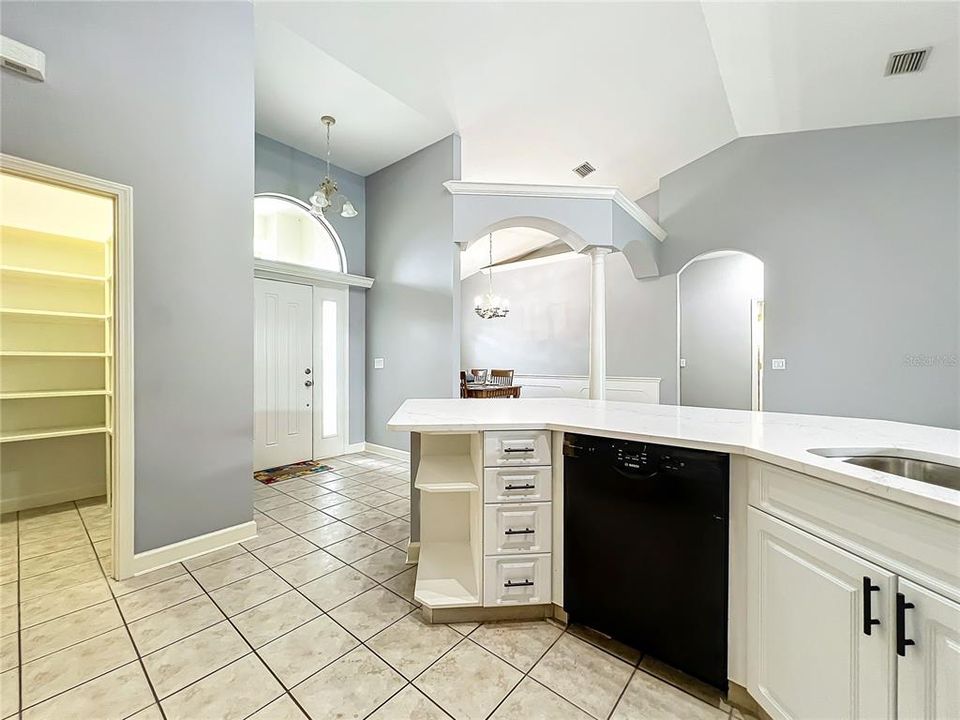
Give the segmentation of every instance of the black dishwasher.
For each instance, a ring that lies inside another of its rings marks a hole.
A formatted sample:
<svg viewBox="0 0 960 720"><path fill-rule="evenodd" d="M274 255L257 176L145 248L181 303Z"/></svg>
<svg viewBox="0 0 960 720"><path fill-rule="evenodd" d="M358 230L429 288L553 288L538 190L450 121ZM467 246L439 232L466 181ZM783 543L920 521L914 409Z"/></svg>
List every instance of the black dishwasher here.
<svg viewBox="0 0 960 720"><path fill-rule="evenodd" d="M566 433L564 439L564 606L571 622L583 624L634 647L694 677L726 691L727 685L728 529L729 521L729 458L727 454Z"/></svg>

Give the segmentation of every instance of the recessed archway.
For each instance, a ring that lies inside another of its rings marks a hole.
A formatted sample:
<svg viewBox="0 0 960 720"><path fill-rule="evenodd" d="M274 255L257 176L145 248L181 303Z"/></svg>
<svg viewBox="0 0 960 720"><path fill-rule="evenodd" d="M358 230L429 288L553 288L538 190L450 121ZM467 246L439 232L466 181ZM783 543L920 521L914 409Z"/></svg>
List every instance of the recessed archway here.
<svg viewBox="0 0 960 720"><path fill-rule="evenodd" d="M762 410L763 360L763 262L751 253L729 249L708 252L694 257L681 268L677 276L677 358L678 405L753 410Z"/></svg>

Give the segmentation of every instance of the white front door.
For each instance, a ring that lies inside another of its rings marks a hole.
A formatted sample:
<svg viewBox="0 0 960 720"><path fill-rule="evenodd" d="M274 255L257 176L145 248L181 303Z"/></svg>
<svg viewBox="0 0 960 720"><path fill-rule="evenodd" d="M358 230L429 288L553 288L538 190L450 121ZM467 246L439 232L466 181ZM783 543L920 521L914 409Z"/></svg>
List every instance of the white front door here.
<svg viewBox="0 0 960 720"><path fill-rule="evenodd" d="M313 351L313 299L311 286L256 278L255 283L255 430L254 469L259 470L311 459L313 455L313 389L315 378L312 365Z"/></svg>
<svg viewBox="0 0 960 720"><path fill-rule="evenodd" d="M347 312L347 289L315 286L313 290L316 340L315 347L315 393L313 458L318 459L332 457L343 453L347 432L344 426L346 422Z"/></svg>

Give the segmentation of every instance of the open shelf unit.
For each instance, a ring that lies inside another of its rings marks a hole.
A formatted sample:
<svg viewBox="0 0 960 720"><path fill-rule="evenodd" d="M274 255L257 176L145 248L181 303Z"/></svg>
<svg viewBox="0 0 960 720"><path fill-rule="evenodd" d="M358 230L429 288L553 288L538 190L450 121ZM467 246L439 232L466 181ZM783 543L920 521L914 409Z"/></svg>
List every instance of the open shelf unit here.
<svg viewBox="0 0 960 720"><path fill-rule="evenodd" d="M418 570L414 595L417 601L429 608L448 608L481 605L482 541L482 503L479 491L482 477L482 436L478 433L452 433L448 434L424 434L420 436L420 449L414 484L420 492L420 512L423 519Z"/></svg>
<svg viewBox="0 0 960 720"><path fill-rule="evenodd" d="M109 492L112 461L114 315L114 199L3 173L0 178L4 201L0 229L0 441L2 445L0 511L5 512ZM51 192L69 200L64 204L50 204Z"/></svg>

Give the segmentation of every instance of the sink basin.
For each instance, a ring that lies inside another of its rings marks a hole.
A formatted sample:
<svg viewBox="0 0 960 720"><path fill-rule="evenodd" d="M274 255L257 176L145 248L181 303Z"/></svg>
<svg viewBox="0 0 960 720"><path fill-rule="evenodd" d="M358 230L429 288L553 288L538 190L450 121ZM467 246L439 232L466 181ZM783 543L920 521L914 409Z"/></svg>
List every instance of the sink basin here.
<svg viewBox="0 0 960 720"><path fill-rule="evenodd" d="M942 487L960 491L960 466L955 459L942 456L896 449L832 448L815 448L808 451L823 457L835 458L848 463Z"/></svg>

